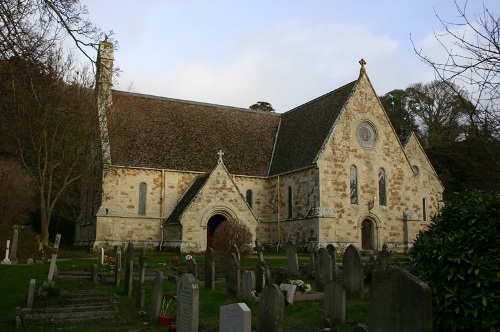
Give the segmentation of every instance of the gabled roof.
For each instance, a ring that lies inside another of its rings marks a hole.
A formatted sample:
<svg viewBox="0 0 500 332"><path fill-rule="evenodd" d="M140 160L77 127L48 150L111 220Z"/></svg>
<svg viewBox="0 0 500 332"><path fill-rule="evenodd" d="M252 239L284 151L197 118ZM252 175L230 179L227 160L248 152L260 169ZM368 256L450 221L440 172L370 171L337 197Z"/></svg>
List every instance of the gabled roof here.
<svg viewBox="0 0 500 332"><path fill-rule="evenodd" d="M223 150L225 163L230 173L258 176L266 176L269 168L273 146L279 121L279 114L251 110L217 105L200 103L117 91L113 91L113 107L108 114L108 124L112 165L205 172L211 171L219 150Z"/></svg>
<svg viewBox="0 0 500 332"><path fill-rule="evenodd" d="M210 173L206 173L197 177L192 183L188 190L184 194L178 203L172 211L168 216L165 221L165 223L178 223L181 216L194 198L201 189L209 177Z"/></svg>
<svg viewBox="0 0 500 332"><path fill-rule="evenodd" d="M327 138L335 121L351 93L357 81L353 82L315 99L284 114L282 116L269 175L277 174L305 167L313 164L323 144Z"/></svg>
<svg viewBox="0 0 500 332"><path fill-rule="evenodd" d="M200 172L210 172L213 168L213 164L219 150L223 150L225 165L231 174L255 176L269 176L313 165L318 154L357 81L355 81L283 114L278 114L245 109L130 93L113 91L113 107L108 112L108 127L112 165Z"/></svg>

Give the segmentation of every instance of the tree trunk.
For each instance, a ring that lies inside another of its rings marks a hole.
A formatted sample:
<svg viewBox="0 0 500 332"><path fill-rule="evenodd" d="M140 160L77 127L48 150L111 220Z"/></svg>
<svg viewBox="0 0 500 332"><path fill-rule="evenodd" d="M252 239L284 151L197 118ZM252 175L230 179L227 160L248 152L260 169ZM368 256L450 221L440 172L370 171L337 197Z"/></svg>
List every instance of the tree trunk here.
<svg viewBox="0 0 500 332"><path fill-rule="evenodd" d="M49 235L50 212L48 207L47 204L45 196L41 192L40 199L40 222L41 226L40 243L43 247L48 245Z"/></svg>

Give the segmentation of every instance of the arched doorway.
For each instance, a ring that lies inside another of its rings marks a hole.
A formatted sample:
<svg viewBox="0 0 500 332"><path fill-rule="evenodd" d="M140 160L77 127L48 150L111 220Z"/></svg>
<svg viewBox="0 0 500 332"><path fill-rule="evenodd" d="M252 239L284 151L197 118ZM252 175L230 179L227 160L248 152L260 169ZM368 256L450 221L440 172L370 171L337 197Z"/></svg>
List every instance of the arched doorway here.
<svg viewBox="0 0 500 332"><path fill-rule="evenodd" d="M369 219L364 219L361 225L361 234L362 246L362 250L374 250L374 227L373 222Z"/></svg>
<svg viewBox="0 0 500 332"><path fill-rule="evenodd" d="M219 225L223 222L227 220L226 217L220 214L216 214L211 217L210 218L207 224L207 248L212 246L212 241L215 231Z"/></svg>

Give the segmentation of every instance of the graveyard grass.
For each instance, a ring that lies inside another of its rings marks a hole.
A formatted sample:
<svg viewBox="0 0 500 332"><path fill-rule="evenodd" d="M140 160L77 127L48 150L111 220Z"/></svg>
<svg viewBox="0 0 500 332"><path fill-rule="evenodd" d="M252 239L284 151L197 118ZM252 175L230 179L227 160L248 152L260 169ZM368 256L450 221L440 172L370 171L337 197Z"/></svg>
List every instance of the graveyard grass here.
<svg viewBox="0 0 500 332"><path fill-rule="evenodd" d="M29 283L30 279L36 279L36 285L37 289L47 278L49 263L40 264L0 265L0 330L14 330L15 306L25 306ZM122 283L119 288L111 284L105 284L93 283L89 280L70 280L55 278L56 290L77 289L88 289L105 290L120 295L118 304L124 324L119 325L101 322L91 328L95 331L165 331L166 327L160 328L155 321L144 326L136 304L136 294L139 280L134 280L132 299L124 296L124 265L122 265ZM216 282L216 290L205 289L203 281L199 282L199 331L218 331L219 317L219 309L221 305L241 302L245 302L251 310L252 316L252 329L257 328L258 302L250 302L227 297L224 282ZM323 300L308 302L296 302L285 307L285 317L284 321L285 329L299 328L309 331L322 331L324 327L323 318ZM98 264L100 272L105 272L109 267L99 264L98 254L92 254L86 253L82 250L67 250L60 248L58 258L66 257L57 262L59 272L66 271L89 271L92 264ZM339 331L352 331L358 323L368 324L369 296L368 287L365 287L365 294L362 300L347 300L346 315L346 323L339 327ZM169 264L174 256L179 256L180 266L184 264L184 255L170 253L148 252L148 276L154 271L165 270L164 263ZM266 262L273 268L286 267L286 255L274 255L266 254ZM154 281L148 279L145 283L146 294L145 309L148 313L151 305L152 293ZM176 286L174 282L165 280L164 287L164 294L176 294ZM253 257L242 263L242 269L255 267L257 263L257 258ZM134 257L134 273L139 270L139 252L136 251ZM204 255L194 255L201 271L203 269ZM299 255L299 265L303 264L309 261L308 256ZM89 327L78 329L68 323L68 329L71 325L73 331L86 331ZM30 331L43 331L44 327L30 327ZM42 300L35 299L35 306L40 305ZM0 241L5 242L2 238L8 235L3 232ZM313 285L314 280L305 280ZM73 260L69 257L78 257ZM0 253L4 254L4 249Z"/></svg>

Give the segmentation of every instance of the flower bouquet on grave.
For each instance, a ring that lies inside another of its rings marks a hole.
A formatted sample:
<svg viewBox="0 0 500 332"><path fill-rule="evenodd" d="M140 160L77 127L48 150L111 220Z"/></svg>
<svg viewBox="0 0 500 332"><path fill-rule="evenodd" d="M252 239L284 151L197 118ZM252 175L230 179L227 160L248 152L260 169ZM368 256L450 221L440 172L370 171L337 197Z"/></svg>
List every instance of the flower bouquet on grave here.
<svg viewBox="0 0 500 332"><path fill-rule="evenodd" d="M312 289L312 288L309 283L304 283L304 281L300 280L289 280L288 283L292 285L297 285L296 290L301 292L302 293L307 293L311 291Z"/></svg>
<svg viewBox="0 0 500 332"><path fill-rule="evenodd" d="M164 326L169 327L172 323L174 319L174 315L176 308L174 308L173 301L175 302L176 298L177 297L171 294L166 294L162 296L162 303L159 314L158 321L159 326Z"/></svg>

